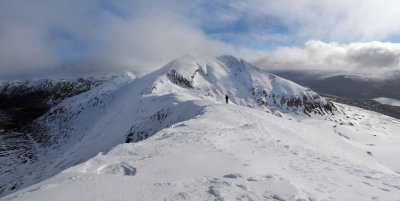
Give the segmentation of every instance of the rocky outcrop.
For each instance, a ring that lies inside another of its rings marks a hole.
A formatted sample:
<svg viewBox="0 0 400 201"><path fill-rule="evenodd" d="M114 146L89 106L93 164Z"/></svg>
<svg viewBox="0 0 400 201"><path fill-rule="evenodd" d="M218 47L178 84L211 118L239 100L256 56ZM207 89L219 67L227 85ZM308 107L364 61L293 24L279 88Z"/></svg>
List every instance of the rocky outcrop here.
<svg viewBox="0 0 400 201"><path fill-rule="evenodd" d="M332 102L324 99L317 94L308 95L310 94L304 94L300 96L281 94L268 93L266 90L258 91L256 87L252 87L251 92L254 98L260 106L271 107L283 112L290 112L303 113L307 115L313 114L317 114L322 115L328 114L332 115L336 108Z"/></svg>

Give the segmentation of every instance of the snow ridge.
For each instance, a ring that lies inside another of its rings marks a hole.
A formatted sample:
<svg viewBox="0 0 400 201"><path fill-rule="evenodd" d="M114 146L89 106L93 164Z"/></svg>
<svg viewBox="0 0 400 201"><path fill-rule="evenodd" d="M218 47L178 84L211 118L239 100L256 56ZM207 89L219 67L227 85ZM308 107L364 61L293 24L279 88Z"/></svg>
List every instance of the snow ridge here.
<svg viewBox="0 0 400 201"><path fill-rule="evenodd" d="M46 179L70 167L81 163L95 156L100 152L107 152L117 145L126 142L137 142L145 140L163 129L172 127L181 122L195 118L204 113L204 108L213 105L224 103L224 97L228 94L230 104L258 109L281 117L286 113L305 117L312 116L332 116L337 108L329 101L324 99L314 92L294 83L274 75L262 72L255 67L240 59L230 56L202 59L186 56L173 61L155 72L136 78L128 73L124 75L115 77L80 94L64 99L51 108L47 113L34 121L27 134L35 143L37 151L37 158L21 168L20 171L28 171L32 173L16 178L8 178L6 182L11 184L12 188L7 189L6 194ZM121 170L132 169L124 166Z"/></svg>

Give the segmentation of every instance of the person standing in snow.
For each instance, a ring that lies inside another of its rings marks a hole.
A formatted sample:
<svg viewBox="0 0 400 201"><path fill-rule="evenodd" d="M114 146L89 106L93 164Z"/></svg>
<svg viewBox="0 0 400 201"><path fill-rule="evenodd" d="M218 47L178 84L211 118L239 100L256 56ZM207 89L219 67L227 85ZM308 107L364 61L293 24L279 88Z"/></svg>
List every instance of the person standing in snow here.
<svg viewBox="0 0 400 201"><path fill-rule="evenodd" d="M225 98L226 100L226 104L228 104L228 100L229 98L226 94Z"/></svg>

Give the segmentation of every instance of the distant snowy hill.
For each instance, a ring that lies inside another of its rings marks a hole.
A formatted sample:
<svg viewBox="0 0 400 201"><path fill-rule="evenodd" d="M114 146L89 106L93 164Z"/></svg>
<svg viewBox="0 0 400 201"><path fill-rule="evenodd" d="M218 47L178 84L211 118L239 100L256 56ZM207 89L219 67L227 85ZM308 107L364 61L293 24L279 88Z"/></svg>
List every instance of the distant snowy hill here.
<svg viewBox="0 0 400 201"><path fill-rule="evenodd" d="M240 59L231 56L203 59L186 56L171 62L157 71L141 77L124 74L103 82L86 91L64 99L49 109L45 114L34 120L24 134L32 144L35 157L18 166L4 167L1 184L6 187L0 200L365 200L370 199L394 200L400 191L400 161L388 153L398 151L400 137L394 132L400 128L399 121L385 116L340 104L333 104L312 91L292 82L264 72ZM8 160L16 155L3 155L0 160ZM229 105L225 104L224 96L229 95Z"/></svg>
<svg viewBox="0 0 400 201"><path fill-rule="evenodd" d="M400 106L400 100L393 99L391 98L380 97L378 98L372 99L374 100L381 103L382 104L394 106Z"/></svg>
<svg viewBox="0 0 400 201"><path fill-rule="evenodd" d="M398 71L390 72L390 74L376 75L377 74L369 75L360 75L347 72L325 71L314 71L300 70L296 71L292 70L284 70L282 71L269 71L272 73L281 77L311 88L313 90L319 93L337 96L352 99L367 99L369 100L378 97L386 97L400 100L400 92L398 89L400 82L400 72Z"/></svg>
<svg viewBox="0 0 400 201"><path fill-rule="evenodd" d="M383 97L393 99L400 100L400 90L397 89L400 84L400 71L395 71L376 74L356 74L348 72L337 71L297 70L283 70L281 71L270 71L274 74L302 85L308 87L314 91L334 101L374 111L396 118L400 119L400 106L397 104L385 104L388 100L382 101L374 100L378 97Z"/></svg>

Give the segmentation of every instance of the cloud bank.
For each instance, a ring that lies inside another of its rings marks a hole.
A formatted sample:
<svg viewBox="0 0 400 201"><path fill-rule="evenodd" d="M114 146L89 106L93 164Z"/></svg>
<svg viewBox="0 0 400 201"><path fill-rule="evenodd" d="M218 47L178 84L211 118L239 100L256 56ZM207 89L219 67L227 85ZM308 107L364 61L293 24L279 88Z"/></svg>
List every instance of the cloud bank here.
<svg viewBox="0 0 400 201"><path fill-rule="evenodd" d="M224 1L204 0L183 1L179 0L117 0L113 1L103 0L22 0L16 1L6 0L0 2L0 79L15 74L39 74L47 72L72 72L117 71L130 70L136 72L148 72L160 67L169 61L184 54L190 54L200 56L211 56L223 54L230 54L249 59L253 59L261 55L266 56L256 62L261 65L276 68L327 68L370 69L380 68L395 69L398 65L397 43L381 43L368 41L398 41L400 37L400 14L397 10L400 5L400 1L390 0L356 0L352 1L342 0L228 0ZM336 40L340 43L328 43Z"/></svg>
<svg viewBox="0 0 400 201"><path fill-rule="evenodd" d="M400 44L396 43L371 42L365 43L356 43L342 44L334 42L328 43L312 40L306 42L304 48L294 47L279 47L274 51L270 52L262 58L254 61L255 64L262 67L272 69L291 69L330 70L361 71L383 71L400 70Z"/></svg>
<svg viewBox="0 0 400 201"><path fill-rule="evenodd" d="M186 54L201 56L218 55L233 52L233 46L209 37L184 16L184 12L192 7L180 1L129 1L121 0L113 1L91 0L83 1L73 0L69 1L55 0L39 0L37 1L0 1L0 77L21 73L28 74L47 72L72 72L115 71L131 70L137 72L148 72L160 67L173 59Z"/></svg>

